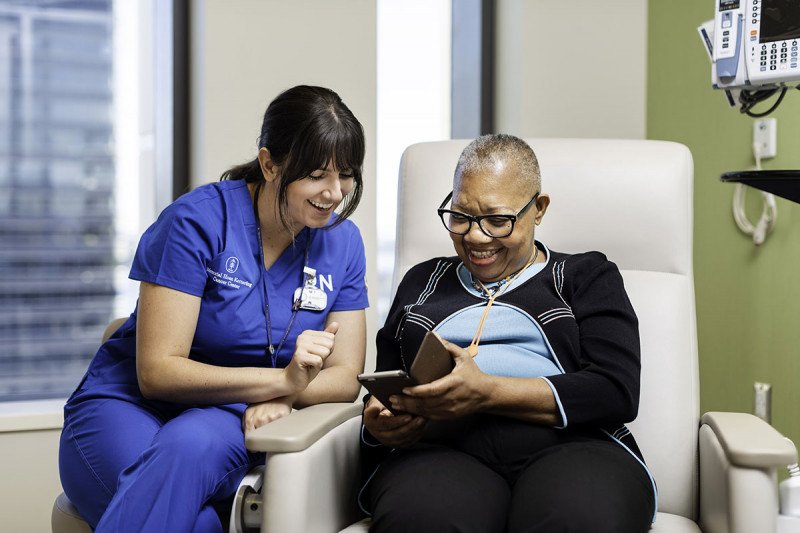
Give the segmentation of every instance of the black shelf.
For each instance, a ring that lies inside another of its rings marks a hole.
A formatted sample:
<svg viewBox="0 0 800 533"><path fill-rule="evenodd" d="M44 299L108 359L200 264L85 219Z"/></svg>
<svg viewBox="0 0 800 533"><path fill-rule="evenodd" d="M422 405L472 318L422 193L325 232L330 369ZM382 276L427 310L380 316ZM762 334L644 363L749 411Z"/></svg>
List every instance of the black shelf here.
<svg viewBox="0 0 800 533"><path fill-rule="evenodd" d="M797 203L800 203L800 170L762 170L758 171L739 171L729 172L722 174L720 179L724 182L742 183L755 188L768 192Z"/></svg>

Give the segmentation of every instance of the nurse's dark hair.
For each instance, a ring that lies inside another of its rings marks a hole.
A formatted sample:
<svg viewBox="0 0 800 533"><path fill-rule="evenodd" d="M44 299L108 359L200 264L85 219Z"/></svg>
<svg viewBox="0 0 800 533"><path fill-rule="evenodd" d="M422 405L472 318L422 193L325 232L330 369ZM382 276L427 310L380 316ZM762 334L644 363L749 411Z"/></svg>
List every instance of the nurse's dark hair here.
<svg viewBox="0 0 800 533"><path fill-rule="evenodd" d="M363 127L335 91L322 87L301 85L290 88L279 95L268 105L263 119L257 147L269 149L271 159L282 169L277 194L280 218L287 229L291 229L287 213L287 188L291 183L306 178L314 171L326 168L332 161L339 171L351 171L354 177L354 187L343 201L335 225L343 221L353 213L361 199L363 189L362 168L365 155L365 139ZM230 168L221 175L220 180L244 180L249 183L262 184L264 179L257 157L249 162Z"/></svg>

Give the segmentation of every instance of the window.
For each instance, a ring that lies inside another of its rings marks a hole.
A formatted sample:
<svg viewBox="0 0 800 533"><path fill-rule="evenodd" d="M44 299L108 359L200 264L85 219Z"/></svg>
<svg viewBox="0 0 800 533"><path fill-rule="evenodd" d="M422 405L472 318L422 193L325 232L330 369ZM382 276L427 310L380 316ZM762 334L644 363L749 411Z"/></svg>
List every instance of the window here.
<svg viewBox="0 0 800 533"><path fill-rule="evenodd" d="M451 43L451 0L380 0L378 4L378 84L377 204L381 207L378 222L378 270L381 296L378 305L379 323L384 321L391 303L391 289L394 259L397 179L400 159L404 149L412 143L450 139Z"/></svg>
<svg viewBox="0 0 800 533"><path fill-rule="evenodd" d="M139 234L171 197L170 176L156 173L164 154L155 150L159 133L154 126L156 91L163 90L151 50L160 45L154 23L157 3L120 0L0 0L0 400L20 400L66 396L75 388L97 348L102 331L113 317L132 312L137 286L125 278ZM168 196L163 194L165 180L168 184Z"/></svg>

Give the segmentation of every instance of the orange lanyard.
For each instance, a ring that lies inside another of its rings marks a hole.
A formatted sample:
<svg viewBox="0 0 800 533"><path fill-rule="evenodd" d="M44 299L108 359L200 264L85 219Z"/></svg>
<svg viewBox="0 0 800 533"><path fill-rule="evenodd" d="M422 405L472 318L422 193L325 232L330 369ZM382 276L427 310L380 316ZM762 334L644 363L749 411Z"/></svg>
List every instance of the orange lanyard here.
<svg viewBox="0 0 800 533"><path fill-rule="evenodd" d="M509 281L494 291L487 300L487 304L470 345L467 348L467 352L474 358L478 352L478 347L488 313L494 301L498 297L530 266L536 261L539 252L538 247L535 247L534 257L526 265L511 278L505 278ZM488 290L479 279L478 281L479 285L486 294L490 294Z"/></svg>

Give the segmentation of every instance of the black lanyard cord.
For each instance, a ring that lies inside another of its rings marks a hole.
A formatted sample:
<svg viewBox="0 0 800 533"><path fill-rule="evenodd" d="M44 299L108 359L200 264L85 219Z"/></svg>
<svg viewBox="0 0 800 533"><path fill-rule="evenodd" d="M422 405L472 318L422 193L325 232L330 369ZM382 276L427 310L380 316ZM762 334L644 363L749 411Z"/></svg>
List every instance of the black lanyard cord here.
<svg viewBox="0 0 800 533"><path fill-rule="evenodd" d="M261 282L263 291L265 306L266 328L267 338L268 344L265 348L265 354L269 354L273 368L276 368L278 354L287 339L299 309L298 302L302 301L303 292L306 284L302 281L300 295L296 302L293 302L291 316L289 322L276 349L275 347L272 338L268 291L268 282L266 278L267 272L265 265L264 252L262 238L260 218L257 204L262 184L260 181L255 187L253 204L256 223L259 251ZM306 242L304 258L303 277L305 276L305 270L308 265L310 247L311 243L311 234L310 229L306 227Z"/></svg>

